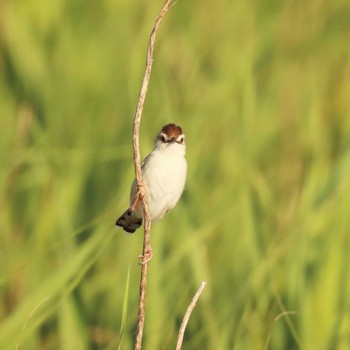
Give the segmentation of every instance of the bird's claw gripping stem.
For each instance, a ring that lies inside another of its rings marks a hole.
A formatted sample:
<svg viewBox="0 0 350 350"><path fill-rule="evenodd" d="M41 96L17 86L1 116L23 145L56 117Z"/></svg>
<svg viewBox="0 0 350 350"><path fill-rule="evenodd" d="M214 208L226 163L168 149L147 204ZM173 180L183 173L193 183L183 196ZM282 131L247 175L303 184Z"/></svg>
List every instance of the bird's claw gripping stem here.
<svg viewBox="0 0 350 350"><path fill-rule="evenodd" d="M151 247L142 255L138 256L138 260L139 259L142 261L138 264L142 265L147 263L152 259L153 255L153 251Z"/></svg>
<svg viewBox="0 0 350 350"><path fill-rule="evenodd" d="M138 207L139 204L141 200L142 197L143 199L145 195L145 191L143 183L139 188L134 200L131 207L131 211L135 211Z"/></svg>

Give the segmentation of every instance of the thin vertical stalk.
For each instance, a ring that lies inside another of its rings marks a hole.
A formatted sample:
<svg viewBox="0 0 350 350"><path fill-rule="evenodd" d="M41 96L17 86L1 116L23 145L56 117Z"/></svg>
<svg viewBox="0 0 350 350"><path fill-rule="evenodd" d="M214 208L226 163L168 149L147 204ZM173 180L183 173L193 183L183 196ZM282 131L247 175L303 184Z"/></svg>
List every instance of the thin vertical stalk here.
<svg viewBox="0 0 350 350"><path fill-rule="evenodd" d="M155 22L151 32L147 52L146 68L139 95L137 107L134 118L133 127L133 155L134 159L135 175L137 183L139 197L143 208L144 226L143 255L142 255L141 272L138 309L137 327L134 350L140 350L142 346L142 341L145 317L146 289L147 285L148 263L152 253L150 242L151 222L145 187L142 180L141 165L139 142L140 127L141 117L150 79L153 60L154 48L157 31L162 20L169 9L169 8L173 0L166 0Z"/></svg>

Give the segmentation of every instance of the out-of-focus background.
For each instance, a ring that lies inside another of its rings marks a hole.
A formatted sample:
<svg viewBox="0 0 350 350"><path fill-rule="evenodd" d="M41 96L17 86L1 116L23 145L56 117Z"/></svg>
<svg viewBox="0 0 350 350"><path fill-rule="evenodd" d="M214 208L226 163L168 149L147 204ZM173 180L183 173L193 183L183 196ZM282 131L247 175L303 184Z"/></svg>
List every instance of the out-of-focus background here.
<svg viewBox="0 0 350 350"><path fill-rule="evenodd" d="M187 138L188 182L181 202L161 223L153 225L152 236L153 258L150 264L144 349L171 349L175 347L178 328L187 306L202 280L209 282L188 324L183 349L350 349L350 333L350 4L348 0L272 1L195 1L179 0L162 23L156 43L154 65L141 125L141 152L143 157L152 149L154 137L162 125L172 121L182 126ZM136 264L142 245L142 229L130 236L114 226L115 218L126 209L133 172L131 140L132 122L145 65L146 47L153 22L163 1L92 0L0 1L0 349L132 349L135 332L140 267Z"/></svg>

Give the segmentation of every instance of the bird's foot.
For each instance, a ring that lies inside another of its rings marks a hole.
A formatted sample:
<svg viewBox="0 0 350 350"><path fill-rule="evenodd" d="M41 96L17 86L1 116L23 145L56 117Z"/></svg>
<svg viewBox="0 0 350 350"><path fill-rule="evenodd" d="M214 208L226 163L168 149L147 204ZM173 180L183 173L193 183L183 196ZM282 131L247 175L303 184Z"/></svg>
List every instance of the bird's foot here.
<svg viewBox="0 0 350 350"><path fill-rule="evenodd" d="M130 209L132 212L136 210L137 209L139 204L141 200L141 198L144 198L145 194L144 184L143 186L142 184L139 188L137 193L135 197L131 207L130 208Z"/></svg>
<svg viewBox="0 0 350 350"><path fill-rule="evenodd" d="M146 250L144 254L137 257L142 261L138 264L141 264L142 265L147 263L152 259L153 255L153 251L151 247L147 250Z"/></svg>

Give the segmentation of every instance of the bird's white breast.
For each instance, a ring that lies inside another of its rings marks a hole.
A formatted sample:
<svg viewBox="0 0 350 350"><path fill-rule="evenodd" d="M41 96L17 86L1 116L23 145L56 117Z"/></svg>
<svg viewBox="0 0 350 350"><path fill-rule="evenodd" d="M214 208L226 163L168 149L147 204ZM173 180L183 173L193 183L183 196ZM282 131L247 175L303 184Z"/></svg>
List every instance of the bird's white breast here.
<svg viewBox="0 0 350 350"><path fill-rule="evenodd" d="M174 145L173 149L169 147L169 150L154 150L149 156L144 165L142 170L143 174L143 178L147 186L149 200L148 202L152 220L157 221L163 218L166 213L176 205L183 191L185 183L187 171L187 164L184 155L184 147L179 145Z"/></svg>

